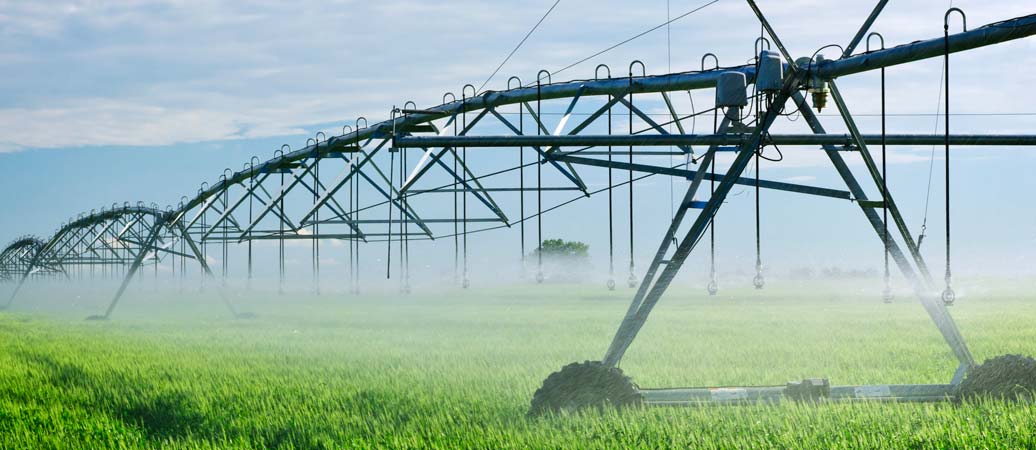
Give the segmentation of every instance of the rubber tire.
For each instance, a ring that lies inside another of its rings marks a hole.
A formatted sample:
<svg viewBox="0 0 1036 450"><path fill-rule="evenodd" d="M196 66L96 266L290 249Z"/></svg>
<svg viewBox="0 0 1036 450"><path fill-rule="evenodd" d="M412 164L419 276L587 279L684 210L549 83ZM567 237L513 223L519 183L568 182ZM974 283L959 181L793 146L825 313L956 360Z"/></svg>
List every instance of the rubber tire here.
<svg viewBox="0 0 1036 450"><path fill-rule="evenodd" d="M528 416L538 416L550 413L574 412L591 408L601 410L608 406L620 409L642 405L642 398L636 385L619 368L607 366L598 361L583 361L569 364L548 376L534 394Z"/></svg>
<svg viewBox="0 0 1036 450"><path fill-rule="evenodd" d="M1013 401L1031 401L1036 399L1036 359L1021 355L1008 354L995 357L987 360L969 371L959 387L959 399L964 400L982 398L989 398Z"/></svg>

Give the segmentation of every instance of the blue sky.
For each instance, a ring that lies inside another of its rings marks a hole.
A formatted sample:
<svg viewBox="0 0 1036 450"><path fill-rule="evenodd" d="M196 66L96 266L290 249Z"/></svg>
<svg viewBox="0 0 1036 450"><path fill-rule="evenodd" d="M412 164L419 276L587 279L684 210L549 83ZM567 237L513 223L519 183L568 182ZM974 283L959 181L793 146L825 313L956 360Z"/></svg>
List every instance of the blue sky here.
<svg viewBox="0 0 1036 450"><path fill-rule="evenodd" d="M297 147L318 130L338 130L358 116L384 120L392 106L411 99L419 105L438 104L444 91L458 92L465 83L479 85L554 1L513 2L321 1L77 1L0 1L0 194L5 207L0 219L0 241L28 233L45 235L75 213L129 200L174 204L205 181L214 182L225 167L238 169L254 154L266 158L284 142ZM1036 215L1027 198L1036 183L1027 174L1036 161L1031 149L960 149L954 174L956 254L965 272L1032 271L1029 257L1036 249ZM859 268L879 267L881 248L854 205L764 192L764 234L768 265L783 268L836 264ZM554 71L666 20L667 2L563 1L488 87L501 90L512 73L530 81L539 68ZM555 76L555 80L591 77L596 63L608 63L620 74L632 59L643 59L650 74L696 69L703 52L717 53L723 66L741 64L751 58L759 27L744 1L723 0L671 25L669 52L664 28ZM1034 113L1032 79L1022 68L1036 67L1036 39L1030 38L953 57L953 112L977 114ZM825 44L846 44L872 6L871 2L761 1L760 5L794 55L806 56ZM917 114L890 119L890 132L933 132L939 98L940 60L889 68L889 112ZM874 27L892 45L942 35L942 16L950 1L892 1ZM890 186L916 235L923 215L931 148L897 148L890 157ZM752 266L751 196L734 197L720 215L725 267ZM655 179L636 189L645 204L638 228L637 258L646 261L668 219L669 180ZM766 177L841 188L825 159L813 150L792 151L785 163L762 166ZM601 203L593 200L552 215L548 235L589 241L597 259L605 254L605 235L595 228L588 234L586 217L600 212ZM953 117L955 132L1031 133L1036 116L966 115ZM970 27L1035 12L1031 1L953 1L968 13ZM838 81L855 113L878 113L877 73L851 76ZM941 159L937 151L927 254L936 268L942 258ZM506 230L493 237L475 237L475 261L489 262L517 252L491 245L514 234ZM705 2L670 0L669 9L674 17ZM864 132L878 132L876 117L859 117ZM781 122L778 131L805 132L804 124ZM694 93L699 106L711 103L711 90ZM831 132L844 130L835 117L823 117ZM440 259L446 248L426 248L428 260Z"/></svg>

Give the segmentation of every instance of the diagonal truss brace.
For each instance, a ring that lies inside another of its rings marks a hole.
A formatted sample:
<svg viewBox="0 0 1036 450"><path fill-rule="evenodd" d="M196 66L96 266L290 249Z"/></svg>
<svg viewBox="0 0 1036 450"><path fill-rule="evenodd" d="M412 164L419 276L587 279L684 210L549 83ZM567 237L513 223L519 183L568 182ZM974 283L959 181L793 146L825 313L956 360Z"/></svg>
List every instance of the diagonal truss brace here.
<svg viewBox="0 0 1036 450"><path fill-rule="evenodd" d="M616 366L637 335L655 306L706 229L737 180L745 170L763 141L764 134L778 116L779 112L802 80L803 75L797 72L787 75L782 88L752 134L750 140L744 144L716 189L679 245L661 273L650 288L643 288L647 292L639 303L630 306L637 311L626 316L620 325L603 359L605 365Z"/></svg>

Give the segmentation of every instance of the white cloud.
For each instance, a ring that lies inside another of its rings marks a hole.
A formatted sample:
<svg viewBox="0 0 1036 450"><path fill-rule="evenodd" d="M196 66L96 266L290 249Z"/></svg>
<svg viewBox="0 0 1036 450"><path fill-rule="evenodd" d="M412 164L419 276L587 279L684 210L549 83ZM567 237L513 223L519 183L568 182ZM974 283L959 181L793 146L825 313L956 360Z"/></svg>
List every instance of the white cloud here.
<svg viewBox="0 0 1036 450"><path fill-rule="evenodd" d="M395 0L377 2L304 0L299 2L170 0L65 0L57 2L0 1L0 69L11 78L0 87L0 150L110 145L158 145L297 134L316 123L351 122L353 117L386 118L391 107L412 98L420 105L438 104L444 91L458 92L464 83L478 84L552 2L426 2ZM556 69L664 21L665 5L565 1L488 87L500 89L511 73L530 81L538 68ZM672 24L672 70L698 69L700 55L712 50L724 65L741 64L750 57L755 27L730 27L734 23L755 23L745 3L726 0ZM761 4L783 40L796 54L809 52L825 43L846 41L872 7L865 3L836 6L804 0ZM999 65L1009 72L1009 60L1032 59L1016 49L1032 48L1030 41L1002 50L983 50L983 57L960 57L956 88L961 110L992 110L994 106L1017 101L1023 79L1011 79L1011 89L999 89L984 82L966 89L967 80L989 80L988 72ZM884 32L889 45L940 35L943 6L918 1L890 4L873 29ZM589 77L596 63L611 63L614 76L624 76L630 59L643 59L650 74L667 71L664 28L559 75L558 79ZM889 75L899 79L889 108L928 111L935 105L939 64L927 66L898 66ZM998 2L997 8L976 1L958 1L968 12L972 26L1029 12L1030 5L1023 1ZM867 79L842 83L855 111L874 111L873 84ZM702 4L696 1L672 3L674 16ZM800 26L804 7L813 26ZM923 90L920 104L909 92ZM624 121L616 121L616 132L624 131ZM687 99L675 98L683 110Z"/></svg>

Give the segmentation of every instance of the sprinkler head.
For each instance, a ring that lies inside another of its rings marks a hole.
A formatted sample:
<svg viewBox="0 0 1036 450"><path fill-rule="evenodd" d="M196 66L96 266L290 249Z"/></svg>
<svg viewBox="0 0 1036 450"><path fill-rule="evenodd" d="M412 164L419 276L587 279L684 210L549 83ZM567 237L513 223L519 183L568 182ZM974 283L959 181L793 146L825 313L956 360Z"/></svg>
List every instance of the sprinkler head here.
<svg viewBox="0 0 1036 450"><path fill-rule="evenodd" d="M717 295L718 291L718 286L715 280L710 280L710 281L707 286L708 295L713 296Z"/></svg>
<svg viewBox="0 0 1036 450"><path fill-rule="evenodd" d="M946 306L952 306L955 301L955 292L951 287L947 286L945 290L942 292L941 297L943 301Z"/></svg>
<svg viewBox="0 0 1036 450"><path fill-rule="evenodd" d="M827 98L829 90L825 87L809 91L812 95L813 104L819 113L826 107L827 103Z"/></svg>
<svg viewBox="0 0 1036 450"><path fill-rule="evenodd" d="M812 96L813 104L819 113L825 107L826 107L828 94L831 92L828 86L828 81L814 74L809 81L808 91ZM822 54L818 54L814 64L818 65L827 60Z"/></svg>
<svg viewBox="0 0 1036 450"><path fill-rule="evenodd" d="M612 291L615 290L616 284L614 280L615 279L608 279L606 283L607 288Z"/></svg>
<svg viewBox="0 0 1036 450"><path fill-rule="evenodd" d="M638 281L635 275L631 273L628 278L627 280L627 284L629 288L633 288L637 287Z"/></svg>
<svg viewBox="0 0 1036 450"><path fill-rule="evenodd" d="M764 278L763 277L761 273L758 273L753 279L753 284L755 288L755 289L759 290L763 288L765 284Z"/></svg>

